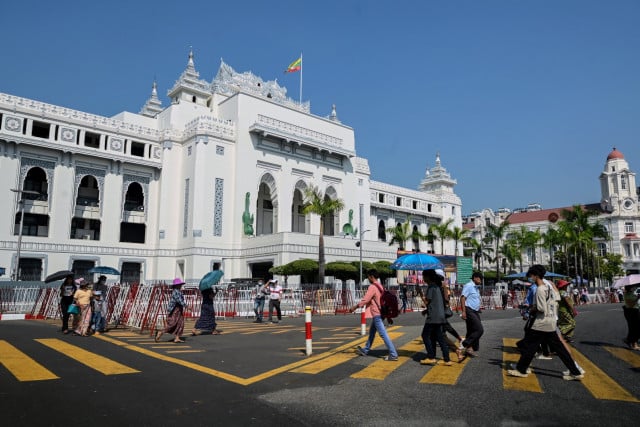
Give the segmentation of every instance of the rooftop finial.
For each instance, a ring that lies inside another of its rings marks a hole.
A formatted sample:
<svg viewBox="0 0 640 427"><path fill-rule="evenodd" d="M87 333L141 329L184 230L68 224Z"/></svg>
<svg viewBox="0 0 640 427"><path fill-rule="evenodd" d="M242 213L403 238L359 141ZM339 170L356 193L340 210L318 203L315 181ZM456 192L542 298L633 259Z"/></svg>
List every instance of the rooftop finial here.
<svg viewBox="0 0 640 427"><path fill-rule="evenodd" d="M337 116L336 107L336 105L334 104L332 104L332 109L331 113L329 117L330 120L334 121L339 122L339 120Z"/></svg>
<svg viewBox="0 0 640 427"><path fill-rule="evenodd" d="M193 52L192 46L190 46L189 58L188 63L188 67L194 67Z"/></svg>
<svg viewBox="0 0 640 427"><path fill-rule="evenodd" d="M155 78L154 76L154 80L152 86L152 96L157 97L157 83Z"/></svg>
<svg viewBox="0 0 640 427"><path fill-rule="evenodd" d="M436 154L436 166L440 166L441 164L440 155L438 151Z"/></svg>

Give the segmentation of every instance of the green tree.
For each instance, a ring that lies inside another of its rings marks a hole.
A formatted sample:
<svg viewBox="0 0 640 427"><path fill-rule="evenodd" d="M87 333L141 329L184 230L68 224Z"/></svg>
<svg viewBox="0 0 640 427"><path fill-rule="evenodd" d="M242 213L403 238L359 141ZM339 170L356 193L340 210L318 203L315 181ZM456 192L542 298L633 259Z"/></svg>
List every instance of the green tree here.
<svg viewBox="0 0 640 427"><path fill-rule="evenodd" d="M487 236L494 245L495 251L495 256L494 260L496 264L496 277L498 282L500 279L500 243L504 238L507 230L510 224L507 219L499 225L492 224L488 224L487 232Z"/></svg>
<svg viewBox="0 0 640 427"><path fill-rule="evenodd" d="M403 223L399 223L394 227L387 228L387 232L391 234L391 239L389 242L389 246L397 244L399 250L405 250L407 241L412 238L413 234L413 230L411 229L410 218L406 218L408 219Z"/></svg>
<svg viewBox="0 0 640 427"><path fill-rule="evenodd" d="M334 261L326 264L325 273L344 281L350 279L357 280L359 273L359 266L357 267L348 262L340 261Z"/></svg>
<svg viewBox="0 0 640 427"><path fill-rule="evenodd" d="M577 276L584 278L584 262L585 254L593 250L594 246L591 244L594 238L607 238L606 229L597 222L589 220L598 214L597 211L585 209L580 205L575 205L570 209L564 209L561 213L565 223L560 226L564 230L564 235L573 247L574 261Z"/></svg>
<svg viewBox="0 0 640 427"><path fill-rule="evenodd" d="M458 243L466 240L468 236L470 230L462 228L455 226L450 230L450 235L449 235L452 240L454 240L455 248L454 255L458 257Z"/></svg>
<svg viewBox="0 0 640 427"><path fill-rule="evenodd" d="M560 231L552 226L551 225L541 237L542 239L542 246L546 248L549 252L550 270L555 273L555 262L554 258L556 250L556 246L560 245L562 242L562 237Z"/></svg>
<svg viewBox="0 0 640 427"><path fill-rule="evenodd" d="M612 284L614 278L620 276L624 275L624 271L622 267L623 263L623 257L619 254L615 254L609 253L604 255L601 259L600 265L602 277L607 280L609 284Z"/></svg>
<svg viewBox="0 0 640 427"><path fill-rule="evenodd" d="M440 254L444 255L444 241L451 237L451 231L448 227L453 223L454 219L450 217L448 220L442 223L438 224L434 224L430 225L429 230L438 240L440 240L441 245L441 249Z"/></svg>
<svg viewBox="0 0 640 427"><path fill-rule="evenodd" d="M344 202L340 199L331 199L327 197L320 191L318 187L312 185L306 188L304 192L304 200L303 215L314 214L320 216L320 227L318 253L318 275L320 284L324 284L325 268L324 226L325 218L344 209Z"/></svg>

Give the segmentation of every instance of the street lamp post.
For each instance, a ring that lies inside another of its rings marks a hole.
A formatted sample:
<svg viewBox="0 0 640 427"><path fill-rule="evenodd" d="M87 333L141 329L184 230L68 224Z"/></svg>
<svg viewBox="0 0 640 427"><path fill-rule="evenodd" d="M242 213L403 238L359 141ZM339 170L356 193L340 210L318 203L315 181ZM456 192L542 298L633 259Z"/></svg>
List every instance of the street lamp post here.
<svg viewBox="0 0 640 427"><path fill-rule="evenodd" d="M19 202L20 210L20 221L18 238L17 245L17 249L16 258L13 271L13 280L18 282L19 276L19 266L21 250L22 236L23 232L24 210L24 202L23 195L26 194L36 195L40 195L40 193L36 191L13 189L9 190L15 193L18 193L20 198Z"/></svg>

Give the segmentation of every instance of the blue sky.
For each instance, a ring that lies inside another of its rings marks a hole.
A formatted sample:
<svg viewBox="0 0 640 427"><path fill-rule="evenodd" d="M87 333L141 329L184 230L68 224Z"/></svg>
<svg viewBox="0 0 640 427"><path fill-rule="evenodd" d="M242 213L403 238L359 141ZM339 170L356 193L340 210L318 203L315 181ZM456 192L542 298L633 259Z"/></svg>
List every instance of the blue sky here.
<svg viewBox="0 0 640 427"><path fill-rule="evenodd" d="M463 1L285 1L263 2L172 1L46 2L25 0L3 4L1 18L3 53L0 57L0 91L106 116L125 110L137 112L147 99L155 75L163 104L167 105L166 92L185 68L189 46L193 46L197 70L203 79L212 80L222 58L237 71L251 71L265 79L277 79L295 100L299 94L297 74L283 75L283 69L303 51L303 99L311 101L313 114L325 116L335 102L340 120L355 129L357 154L369 159L373 179L415 189L439 151L444 165L458 182L456 192L462 197L464 214L487 207L520 207L535 201L547 208L600 201L598 176L613 145L624 154L633 170L640 171L640 1L541 0Z"/></svg>

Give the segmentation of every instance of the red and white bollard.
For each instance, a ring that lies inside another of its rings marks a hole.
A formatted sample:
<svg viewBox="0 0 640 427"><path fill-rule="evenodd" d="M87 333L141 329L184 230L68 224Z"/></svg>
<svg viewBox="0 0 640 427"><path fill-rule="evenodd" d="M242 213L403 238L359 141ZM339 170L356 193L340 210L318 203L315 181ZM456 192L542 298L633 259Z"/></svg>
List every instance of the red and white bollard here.
<svg viewBox="0 0 640 427"><path fill-rule="evenodd" d="M309 356L312 354L312 329L311 314L311 310L312 310L310 306L305 306L305 319L306 341L306 355Z"/></svg>
<svg viewBox="0 0 640 427"><path fill-rule="evenodd" d="M366 334L366 325L365 310L366 309L362 308L361 315L361 336L365 336Z"/></svg>

